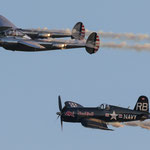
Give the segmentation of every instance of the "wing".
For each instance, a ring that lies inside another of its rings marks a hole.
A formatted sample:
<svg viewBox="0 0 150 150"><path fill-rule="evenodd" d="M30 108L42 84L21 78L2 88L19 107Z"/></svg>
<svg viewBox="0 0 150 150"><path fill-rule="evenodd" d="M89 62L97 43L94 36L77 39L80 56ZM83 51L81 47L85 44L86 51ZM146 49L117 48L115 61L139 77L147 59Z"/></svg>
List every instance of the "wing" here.
<svg viewBox="0 0 150 150"><path fill-rule="evenodd" d="M31 41L29 41L19 40L18 43L29 47L31 48L40 49L45 49L45 47L35 42Z"/></svg>
<svg viewBox="0 0 150 150"><path fill-rule="evenodd" d="M108 128L106 122L99 119L89 118L85 119L84 118L81 122L81 124L85 127L97 129L108 130L113 131L113 130Z"/></svg>
<svg viewBox="0 0 150 150"><path fill-rule="evenodd" d="M70 108L83 107L83 106L77 103L70 101L66 101L65 104L66 107Z"/></svg>

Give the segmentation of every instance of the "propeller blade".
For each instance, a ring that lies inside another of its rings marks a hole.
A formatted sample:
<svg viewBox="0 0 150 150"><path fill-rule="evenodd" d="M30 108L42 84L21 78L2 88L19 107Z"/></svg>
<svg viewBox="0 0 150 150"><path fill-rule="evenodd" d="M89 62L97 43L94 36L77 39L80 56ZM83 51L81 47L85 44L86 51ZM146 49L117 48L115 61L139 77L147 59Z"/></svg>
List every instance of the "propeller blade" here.
<svg viewBox="0 0 150 150"><path fill-rule="evenodd" d="M62 104L60 94L58 97L58 104L60 112L55 113L58 115L57 120L60 116L61 127L61 130L63 130L63 124L62 111Z"/></svg>
<svg viewBox="0 0 150 150"><path fill-rule="evenodd" d="M58 96L58 102L60 113L62 111L62 107L61 98L62 97Z"/></svg>
<svg viewBox="0 0 150 150"><path fill-rule="evenodd" d="M58 121L58 118L61 116L58 116L57 119Z"/></svg>
<svg viewBox="0 0 150 150"><path fill-rule="evenodd" d="M61 129L63 132L63 122L62 117L60 118L61 122Z"/></svg>

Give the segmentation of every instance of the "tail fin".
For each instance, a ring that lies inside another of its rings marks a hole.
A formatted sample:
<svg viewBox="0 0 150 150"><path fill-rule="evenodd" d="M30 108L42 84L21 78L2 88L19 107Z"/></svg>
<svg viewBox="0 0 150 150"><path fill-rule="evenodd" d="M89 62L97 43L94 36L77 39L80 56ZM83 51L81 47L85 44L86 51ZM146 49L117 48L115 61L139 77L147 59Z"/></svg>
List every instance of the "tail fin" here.
<svg viewBox="0 0 150 150"><path fill-rule="evenodd" d="M140 96L134 108L134 110L146 112L149 112L149 101L147 97L145 96Z"/></svg>
<svg viewBox="0 0 150 150"><path fill-rule="evenodd" d="M72 32L72 39L83 40L85 36L85 28L82 22L77 22L79 23L75 23L77 24L73 27Z"/></svg>
<svg viewBox="0 0 150 150"><path fill-rule="evenodd" d="M94 32L90 34L86 42L86 51L91 54L96 53L98 51L100 44L100 42L98 34L95 32Z"/></svg>
<svg viewBox="0 0 150 150"><path fill-rule="evenodd" d="M16 26L3 16L1 14L0 16L0 30L4 30L8 28L16 28Z"/></svg>

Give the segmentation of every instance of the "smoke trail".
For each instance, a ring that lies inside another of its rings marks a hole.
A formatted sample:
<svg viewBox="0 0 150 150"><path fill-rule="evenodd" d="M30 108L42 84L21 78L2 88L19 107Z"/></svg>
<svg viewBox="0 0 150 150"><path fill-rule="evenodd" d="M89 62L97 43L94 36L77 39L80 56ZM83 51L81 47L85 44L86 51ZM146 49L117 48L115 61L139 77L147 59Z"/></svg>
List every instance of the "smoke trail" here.
<svg viewBox="0 0 150 150"><path fill-rule="evenodd" d="M125 33L120 33L106 32L100 31L97 33L101 36L99 37L106 38L120 39L135 40L150 40L150 35L146 34L141 34ZM101 42L100 47L109 48L127 49L133 49L139 51L141 51L145 50L150 51L150 43L140 44L130 45L126 42L122 42L118 44L119 43L111 42L106 42L108 43ZM60 30L48 30L45 28L43 29L36 29L40 31L41 31L58 32L66 34L71 34L71 30L70 29ZM74 42L77 44L79 43L82 44L86 42L86 40L80 41L79 40L75 42L75 41L76 40L72 41L74 40L68 40L68 39L63 41L63 39L59 40L61 39L54 39L54 41L63 42L74 43ZM93 32L91 31L86 30L86 34L87 36ZM45 39L50 42L51 41L53 41L53 39Z"/></svg>
<svg viewBox="0 0 150 150"><path fill-rule="evenodd" d="M139 41L146 40L150 40L150 35L148 34L142 34L126 33L118 33L110 32L98 31L97 33L99 34L101 38L117 39L124 40L132 40ZM40 29L42 28L32 29L34 32L34 30L39 31L54 32L67 34L71 35L71 32L72 30L68 28L66 29L59 29L61 30L53 29L49 30L49 29L45 27L46 28ZM88 36L94 31L89 31L88 29L84 30L86 31L86 36Z"/></svg>
<svg viewBox="0 0 150 150"><path fill-rule="evenodd" d="M138 121L136 121L124 123L124 125L131 126L138 126L142 128L144 128L150 130L150 120L146 120L148 121L142 121L144 122Z"/></svg>
<svg viewBox="0 0 150 150"><path fill-rule="evenodd" d="M122 127L124 127L124 125L129 126L133 126L134 127L138 126L142 128L150 130L150 120L145 120L147 121L135 121L123 123L116 122L108 123L108 125L112 125L112 126L117 128Z"/></svg>
<svg viewBox="0 0 150 150"><path fill-rule="evenodd" d="M124 125L118 122L111 122L113 123L108 123L108 125L112 125L112 126L117 128L122 127L124 127Z"/></svg>
<svg viewBox="0 0 150 150"><path fill-rule="evenodd" d="M146 34L141 34L127 33L120 33L108 32L98 31L97 33L99 34L101 38L108 38L113 39L128 40L133 40L137 41L146 40L150 40L150 35ZM93 31L86 30L86 36L89 36L92 32Z"/></svg>
<svg viewBox="0 0 150 150"><path fill-rule="evenodd" d="M125 42L122 42L118 44L113 42L111 42L105 43L101 42L100 47L108 48L112 48L125 49L133 49L139 51L145 50L150 51L150 43L140 44L130 45Z"/></svg>
<svg viewBox="0 0 150 150"><path fill-rule="evenodd" d="M108 43L101 42L100 45L100 47L106 48L110 48L125 49L131 49L139 51L144 51L142 50L149 51L150 51L150 43L140 44L130 45L126 42L117 43L113 42L106 42ZM67 39L58 39L54 38L56 39L50 38L46 38L48 39L41 39L41 40L49 42L63 42L67 44L85 44L86 42L86 40L81 40L69 39L65 40Z"/></svg>

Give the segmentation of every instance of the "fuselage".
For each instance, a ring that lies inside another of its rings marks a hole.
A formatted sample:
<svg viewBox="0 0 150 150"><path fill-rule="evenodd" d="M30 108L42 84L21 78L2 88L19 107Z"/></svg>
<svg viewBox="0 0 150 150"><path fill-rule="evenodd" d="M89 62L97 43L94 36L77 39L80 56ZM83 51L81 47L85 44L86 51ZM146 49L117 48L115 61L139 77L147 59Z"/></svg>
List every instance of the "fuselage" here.
<svg viewBox="0 0 150 150"><path fill-rule="evenodd" d="M63 49L80 48L85 47L85 43L79 45L75 40L71 41L64 40L58 39L60 40L54 39L39 39L35 40L29 39L25 37L18 37L12 36L9 36L5 37L0 37L0 46L8 50L17 51L24 51L28 52L43 51L52 50ZM25 41L23 42L36 43L44 47L45 48L36 48L31 46L25 45L20 43L19 41L21 41L21 40Z"/></svg>
<svg viewBox="0 0 150 150"><path fill-rule="evenodd" d="M63 116L62 114L63 121L68 122L82 122L80 121L84 118L93 118L102 120L106 122L126 122L130 121L143 120L147 119L149 114L145 113L146 112L135 111L130 109L117 107L115 106L110 106L112 107L108 110L106 109L102 109L98 107L92 107L74 108L64 108L63 111Z"/></svg>

